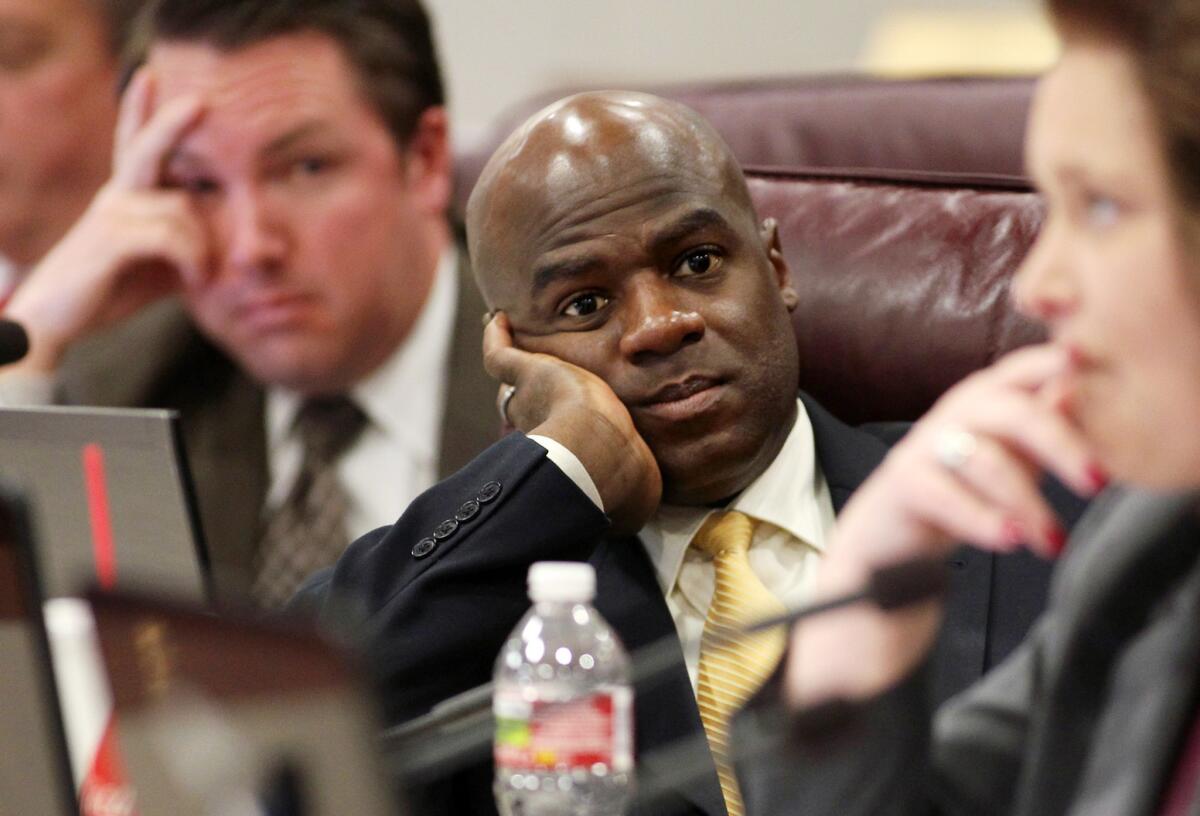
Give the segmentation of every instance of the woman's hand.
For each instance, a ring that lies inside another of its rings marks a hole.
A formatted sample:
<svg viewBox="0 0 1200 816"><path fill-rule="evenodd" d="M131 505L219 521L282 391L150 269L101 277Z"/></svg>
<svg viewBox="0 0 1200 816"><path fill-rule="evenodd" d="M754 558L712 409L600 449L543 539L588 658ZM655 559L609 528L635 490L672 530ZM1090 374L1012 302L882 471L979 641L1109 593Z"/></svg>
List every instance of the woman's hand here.
<svg viewBox="0 0 1200 816"><path fill-rule="evenodd" d="M817 583L822 598L859 588L874 569L913 556L946 555L962 541L993 551L1009 552L1025 547L1047 558L1059 554L1066 535L1037 487L1043 472L1049 472L1080 494L1091 495L1103 487L1105 480L1080 433L1061 412L1062 389L1072 362L1064 349L1045 345L1017 351L953 387L909 432L849 502L840 517ZM857 698L877 693L901 679L929 649L940 619L940 604L936 601L886 614L866 607L828 615L795 629L788 676L788 695L796 704L808 704L834 696Z"/></svg>

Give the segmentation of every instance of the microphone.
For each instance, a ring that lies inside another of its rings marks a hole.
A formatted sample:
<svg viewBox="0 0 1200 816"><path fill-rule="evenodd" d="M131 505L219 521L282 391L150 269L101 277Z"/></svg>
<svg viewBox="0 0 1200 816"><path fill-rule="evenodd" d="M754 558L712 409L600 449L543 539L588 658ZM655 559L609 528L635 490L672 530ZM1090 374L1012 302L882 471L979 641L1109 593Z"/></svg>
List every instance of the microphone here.
<svg viewBox="0 0 1200 816"><path fill-rule="evenodd" d="M18 323L11 320L0 318L0 365L6 365L20 360L29 352L29 338L24 328Z"/></svg>
<svg viewBox="0 0 1200 816"><path fill-rule="evenodd" d="M491 707L493 684L486 683L449 698L433 707L429 713L384 731L381 736L384 760L393 771L406 778L418 779L430 774L436 776L487 755L492 739L493 721ZM918 557L874 570L864 587L851 593L793 609L781 615L756 621L743 628L709 635L710 641L728 642L768 628L787 625L834 610L862 603L870 603L886 611L910 605L942 593L948 580L944 558ZM634 652L631 661L631 684L640 690L661 681L680 663L680 646L677 638L671 634Z"/></svg>

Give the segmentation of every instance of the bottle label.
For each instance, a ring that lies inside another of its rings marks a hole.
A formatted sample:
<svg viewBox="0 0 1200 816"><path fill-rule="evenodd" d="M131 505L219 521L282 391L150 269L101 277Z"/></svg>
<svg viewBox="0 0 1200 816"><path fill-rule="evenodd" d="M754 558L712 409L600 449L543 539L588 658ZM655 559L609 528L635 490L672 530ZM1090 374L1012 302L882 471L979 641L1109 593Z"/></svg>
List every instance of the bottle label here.
<svg viewBox="0 0 1200 816"><path fill-rule="evenodd" d="M632 770L632 752L631 689L614 688L569 701L530 701L522 698L519 689L498 690L494 702L496 719L495 760L498 767L535 772L581 768L590 769L599 764L616 773Z"/></svg>

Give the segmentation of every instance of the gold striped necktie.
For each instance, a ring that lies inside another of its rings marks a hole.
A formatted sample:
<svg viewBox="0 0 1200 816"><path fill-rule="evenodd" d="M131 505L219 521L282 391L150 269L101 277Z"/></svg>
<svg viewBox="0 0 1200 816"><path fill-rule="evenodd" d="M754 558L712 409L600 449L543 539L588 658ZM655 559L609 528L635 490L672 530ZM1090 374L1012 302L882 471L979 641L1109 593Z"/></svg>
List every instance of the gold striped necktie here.
<svg viewBox="0 0 1200 816"><path fill-rule="evenodd" d="M753 522L746 514L731 511L714 513L695 535L690 546L712 556L715 573L715 592L706 618L701 646L696 700L716 767L729 816L743 816L745 811L730 758L730 718L761 686L774 670L784 650L785 634L779 627L731 641L725 639L739 628L759 619L784 612L785 608L752 571L747 557L753 531Z"/></svg>

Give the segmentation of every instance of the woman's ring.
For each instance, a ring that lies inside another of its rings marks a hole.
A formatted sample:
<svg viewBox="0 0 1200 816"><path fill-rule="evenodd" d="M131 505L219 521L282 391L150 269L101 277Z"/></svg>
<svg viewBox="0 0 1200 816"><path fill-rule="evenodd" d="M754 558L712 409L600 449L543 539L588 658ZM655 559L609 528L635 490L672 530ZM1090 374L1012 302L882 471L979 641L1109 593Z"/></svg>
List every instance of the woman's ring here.
<svg viewBox="0 0 1200 816"><path fill-rule="evenodd" d="M978 448L978 440L976 436L965 429L955 427L942 430L937 437L935 443L935 455L939 463L949 471L958 474Z"/></svg>

